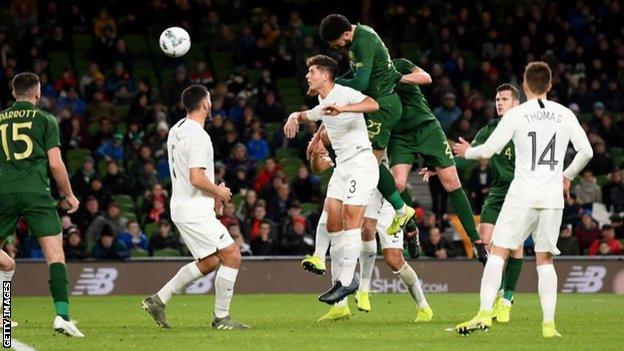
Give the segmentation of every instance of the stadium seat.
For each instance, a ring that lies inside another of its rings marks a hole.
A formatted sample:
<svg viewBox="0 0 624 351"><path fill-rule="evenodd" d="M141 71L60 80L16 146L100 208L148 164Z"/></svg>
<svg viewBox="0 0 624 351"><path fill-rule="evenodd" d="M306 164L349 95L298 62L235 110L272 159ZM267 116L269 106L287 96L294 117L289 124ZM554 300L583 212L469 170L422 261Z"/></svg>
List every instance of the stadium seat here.
<svg viewBox="0 0 624 351"><path fill-rule="evenodd" d="M112 197L113 201L119 205L130 203L131 204L134 206L134 200L128 195L123 194L119 194L117 195L113 195Z"/></svg>
<svg viewBox="0 0 624 351"><path fill-rule="evenodd" d="M114 108L115 115L117 119L117 121L123 121L127 120L130 108L130 105L115 105ZM117 130L120 132L122 131Z"/></svg>
<svg viewBox="0 0 624 351"><path fill-rule="evenodd" d="M61 51L55 51L48 54L49 60L49 64L51 75L51 81L55 80L60 78L61 74L64 69L71 68L70 58L67 52Z"/></svg>
<svg viewBox="0 0 624 351"><path fill-rule="evenodd" d="M301 159L297 158L287 158L279 162L282 164L284 172L288 179L292 179L296 176L297 170L299 166L302 162Z"/></svg>
<svg viewBox="0 0 624 351"><path fill-rule="evenodd" d="M90 35L82 34L72 35L72 43L74 48L73 52L73 56L76 61L81 60L88 59L93 46L92 43L92 38ZM78 70L78 67L75 68Z"/></svg>
<svg viewBox="0 0 624 351"><path fill-rule="evenodd" d="M100 177L103 178L106 176L107 165L108 161L105 159L101 159L97 161L97 172Z"/></svg>
<svg viewBox="0 0 624 351"><path fill-rule="evenodd" d="M162 249L160 250L155 250L153 254L154 257L177 257L181 256L181 254L179 250L173 249Z"/></svg>
<svg viewBox="0 0 624 351"><path fill-rule="evenodd" d="M244 200L244 196L241 194L234 194L236 195L232 196L231 201L233 203L238 207Z"/></svg>
<svg viewBox="0 0 624 351"><path fill-rule="evenodd" d="M272 122L274 123L266 123L265 126L265 133L266 137L270 139L275 133L278 130L282 128L282 123L276 122Z"/></svg>
<svg viewBox="0 0 624 351"><path fill-rule="evenodd" d="M144 228L144 232L148 238L150 238L158 231L158 227L159 227L158 223L150 222L152 223L149 223L145 224Z"/></svg>
<svg viewBox="0 0 624 351"><path fill-rule="evenodd" d="M147 257L149 256L147 251L140 249L133 249L130 251L130 255L132 258L139 257Z"/></svg>
<svg viewBox="0 0 624 351"><path fill-rule="evenodd" d="M87 156L91 156L91 150L85 149L71 149L67 151L67 157L69 174L72 175L83 165L84 160Z"/></svg>
<svg viewBox="0 0 624 351"><path fill-rule="evenodd" d="M223 80L227 79L227 78L230 73L232 69L233 56L231 53L219 52L214 52L211 56L214 70L219 80Z"/></svg>
<svg viewBox="0 0 624 351"><path fill-rule="evenodd" d="M610 150L614 161L614 165L617 166L621 167L623 165L624 157L624 148L618 147L612 147Z"/></svg>
<svg viewBox="0 0 624 351"><path fill-rule="evenodd" d="M130 53L133 57L146 58L150 58L149 49L144 36L139 34L128 34L122 37L127 46Z"/></svg>
<svg viewBox="0 0 624 351"><path fill-rule="evenodd" d="M276 150L275 156L278 162L281 163L283 159L292 158L297 158L301 152L297 149L291 148L281 148Z"/></svg>
<svg viewBox="0 0 624 351"><path fill-rule="evenodd" d="M405 42L399 45L402 57L405 58L409 59L410 61L417 62L420 58L420 51L419 46L417 43L409 42Z"/></svg>
<svg viewBox="0 0 624 351"><path fill-rule="evenodd" d="M309 202L305 202L301 204L302 210L302 215L307 216L318 211L318 209L319 205L317 203Z"/></svg>
<svg viewBox="0 0 624 351"><path fill-rule="evenodd" d="M86 74L88 70L90 62L90 61L85 58L81 58L74 55L76 76L80 77Z"/></svg>

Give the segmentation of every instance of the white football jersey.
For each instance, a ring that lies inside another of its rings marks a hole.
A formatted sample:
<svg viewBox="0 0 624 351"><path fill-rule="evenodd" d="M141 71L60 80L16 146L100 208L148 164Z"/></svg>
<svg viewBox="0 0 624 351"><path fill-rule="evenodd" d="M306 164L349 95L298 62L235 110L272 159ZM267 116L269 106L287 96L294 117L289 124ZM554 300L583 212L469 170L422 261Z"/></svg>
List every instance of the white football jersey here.
<svg viewBox="0 0 624 351"><path fill-rule="evenodd" d="M172 194L170 206L172 221L177 222L197 222L216 218L214 207L214 199L190 184L190 168L204 168L207 177L214 182L214 165L213 146L209 135L199 123L189 118L183 118L170 129L167 142L168 156L172 186Z"/></svg>
<svg viewBox="0 0 624 351"><path fill-rule="evenodd" d="M499 153L510 140L515 144L515 167L514 178L505 199L505 205L518 208L564 208L563 191L563 179L564 175L571 180L582 170L592 157L593 152L585 132L580 125L574 113L567 108L555 102L539 99L531 99L507 112L494 131L483 145L469 148L466 153L466 159L490 158L493 153ZM565 171L563 170L565 154L570 141L578 153L573 161Z"/></svg>
<svg viewBox="0 0 624 351"><path fill-rule="evenodd" d="M368 136L368 132L363 113L354 113L348 112L333 116L322 115L322 107L329 105L345 106L361 102L367 97L357 90L337 84L324 99L319 95L319 105L306 113L308 119L316 121L322 120L327 132L332 146L336 153L336 163L340 163L352 157L361 151L367 149L372 149Z"/></svg>

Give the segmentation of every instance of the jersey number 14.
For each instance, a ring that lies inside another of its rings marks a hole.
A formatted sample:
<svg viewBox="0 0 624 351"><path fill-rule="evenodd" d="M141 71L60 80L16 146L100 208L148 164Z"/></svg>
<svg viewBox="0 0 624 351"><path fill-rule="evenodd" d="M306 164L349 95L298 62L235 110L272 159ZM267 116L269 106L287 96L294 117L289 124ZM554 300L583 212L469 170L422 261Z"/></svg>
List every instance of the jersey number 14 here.
<svg viewBox="0 0 624 351"><path fill-rule="evenodd" d="M555 152L556 135L555 133L541 154L539 158L536 163L537 149L537 135L535 131L533 131L528 133L528 137L530 137L532 142L532 159L531 170L535 171L537 165L549 165L551 171L555 171L555 166L559 163L555 158ZM547 155L550 158L546 159Z"/></svg>

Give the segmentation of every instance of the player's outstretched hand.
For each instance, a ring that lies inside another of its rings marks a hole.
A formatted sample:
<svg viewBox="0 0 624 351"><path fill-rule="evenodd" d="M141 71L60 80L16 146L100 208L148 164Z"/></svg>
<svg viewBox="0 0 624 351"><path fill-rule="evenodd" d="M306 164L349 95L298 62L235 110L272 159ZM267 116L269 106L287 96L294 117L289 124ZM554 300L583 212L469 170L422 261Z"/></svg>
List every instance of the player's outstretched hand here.
<svg viewBox="0 0 624 351"><path fill-rule="evenodd" d="M470 143L467 142L467 141L460 137L459 142L454 144L453 149L453 151L455 155L463 158L465 155L467 149L470 148Z"/></svg>
<svg viewBox="0 0 624 351"><path fill-rule="evenodd" d="M422 176L423 181L428 182L431 177L437 175L437 173L433 170L428 169L427 167L423 167L418 171L418 175Z"/></svg>
<svg viewBox="0 0 624 351"><path fill-rule="evenodd" d="M344 111L344 106L331 105L327 105L322 108L322 114L325 115L332 116L336 116Z"/></svg>
<svg viewBox="0 0 624 351"><path fill-rule="evenodd" d="M78 210L80 202L79 201L75 196L76 195L72 195L67 197L66 197L65 201L66 200L70 207L68 211L67 211L69 214L74 213Z"/></svg>
<svg viewBox="0 0 624 351"><path fill-rule="evenodd" d="M292 113L291 113L286 123L283 128L284 134L285 134L287 138L291 139L295 137L297 132L298 132L299 126L298 118L299 116L299 112L294 112Z"/></svg>
<svg viewBox="0 0 624 351"><path fill-rule="evenodd" d="M218 200L223 201L221 202L226 203L230 201L232 194L230 188L229 188L224 184L226 183L221 183L218 185L217 194Z"/></svg>

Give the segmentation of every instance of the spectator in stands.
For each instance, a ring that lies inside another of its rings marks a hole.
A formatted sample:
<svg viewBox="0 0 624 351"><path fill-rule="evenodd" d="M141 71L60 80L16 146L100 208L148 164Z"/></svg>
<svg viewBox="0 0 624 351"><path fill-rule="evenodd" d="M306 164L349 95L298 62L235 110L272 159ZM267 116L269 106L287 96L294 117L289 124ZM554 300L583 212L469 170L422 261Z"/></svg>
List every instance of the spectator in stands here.
<svg viewBox="0 0 624 351"><path fill-rule="evenodd" d="M108 209L105 215L97 217L88 228L85 234L85 239L88 246L92 247L96 240L103 232L106 226L113 236L121 234L126 226L128 220L123 216L119 207L116 203L111 203L108 207Z"/></svg>
<svg viewBox="0 0 624 351"><path fill-rule="evenodd" d="M123 68L127 69L128 71L132 72L134 60L131 54L128 50L126 43L123 39L117 39L114 50L114 59L117 64L121 64ZM132 85L131 92L135 88L133 87L134 83L130 82Z"/></svg>
<svg viewBox="0 0 624 351"><path fill-rule="evenodd" d="M127 194L129 190L129 185L128 180L125 174L119 168L118 164L114 161L109 161L107 164L107 173L104 179L104 183L112 195Z"/></svg>
<svg viewBox="0 0 624 351"><path fill-rule="evenodd" d="M435 116L437 117L446 133L447 131L448 133L453 122L460 118L461 114L461 110L457 105L457 98L455 94L451 92L447 92L443 97L442 106L437 107L434 111Z"/></svg>
<svg viewBox="0 0 624 351"><path fill-rule="evenodd" d="M606 150L606 146L604 142L600 141L594 145L594 154L592 158L587 167L589 169L593 171L595 175L604 175L610 173L614 168L614 161L610 153Z"/></svg>
<svg viewBox="0 0 624 351"><path fill-rule="evenodd" d="M255 205L258 199L256 191L252 190L249 190L245 193L243 202L239 205L236 211L236 216L240 219L238 220L244 221L253 211Z"/></svg>
<svg viewBox="0 0 624 351"><path fill-rule="evenodd" d="M57 93L61 94L62 92L68 95L72 92L72 95L66 97L65 103L61 105L61 99L58 104L57 107L60 111L64 105L70 106L70 111L73 113L78 113L83 114L86 110L86 106L83 101L79 99L76 90L71 90L78 87L76 79L72 72L70 68L65 68L62 72L60 78L59 76L54 85L55 89ZM77 110L72 109L73 103L74 101L75 103L77 98L79 103Z"/></svg>
<svg viewBox="0 0 624 351"><path fill-rule="evenodd" d="M576 194L576 198L579 203L585 205L602 202L602 195L600 187L597 185L597 181L593 174L592 170L586 169L582 172L582 176L579 184L574 187L574 193Z"/></svg>
<svg viewBox="0 0 624 351"><path fill-rule="evenodd" d="M602 190L602 198L605 205L608 211L615 212L624 212L624 182L623 171L620 169L614 169L611 173L611 177L607 183L603 185Z"/></svg>
<svg viewBox="0 0 624 351"><path fill-rule="evenodd" d="M152 136L149 141L150 147L153 153L153 157L157 160L165 159L167 155L167 139L168 135L169 127L166 122L162 121L157 124L156 131L155 135Z"/></svg>
<svg viewBox="0 0 624 351"><path fill-rule="evenodd" d="M477 214L481 213L481 210L485 197L489 191L489 185L493 180L491 171L489 165L489 160L485 159L480 159L477 167L473 168L470 175L469 181L470 197L472 201L475 212Z"/></svg>
<svg viewBox="0 0 624 351"><path fill-rule="evenodd" d="M424 242L423 249L425 254L429 257L444 259L456 256L455 250L452 244L444 238L440 232L439 228L434 227L429 230L429 236L428 241Z"/></svg>
<svg viewBox="0 0 624 351"><path fill-rule="evenodd" d="M318 200L318 195L320 192L320 179L318 176L310 174L306 164L302 162L298 167L296 176L293 180L291 184L291 188L295 198L300 202L309 202L313 201Z"/></svg>
<svg viewBox="0 0 624 351"><path fill-rule="evenodd" d="M97 146L101 145L106 142L112 140L114 135L114 130L110 120L107 118L102 118L99 124L99 128L98 132L94 136L93 141L93 145L97 145Z"/></svg>
<svg viewBox="0 0 624 351"><path fill-rule="evenodd" d="M603 225L602 230L602 238L595 240L592 244L589 249L589 256L602 255L618 255L622 253L622 245L620 241L615 238L615 231L611 225Z"/></svg>
<svg viewBox="0 0 624 351"><path fill-rule="evenodd" d="M92 157L86 156L84 160L81 168L72 176L71 181L72 186L75 193L79 198L83 198L88 195L90 187L91 181L97 177L95 167L95 163Z"/></svg>
<svg viewBox="0 0 624 351"><path fill-rule="evenodd" d="M122 121L125 116L115 116L114 105L110 102L105 99L104 93L100 91L96 91L93 96L93 101L89 103L88 108L89 119L91 123L99 122L103 118L108 118L109 120L116 121L116 117L121 119Z"/></svg>
<svg viewBox="0 0 624 351"><path fill-rule="evenodd" d="M162 184L156 183L151 186L150 190L144 192L143 197L144 198L143 203L142 213L148 213L151 208L153 208L153 203L157 201L166 204L168 203L169 195L168 191L163 188Z"/></svg>
<svg viewBox="0 0 624 351"><path fill-rule="evenodd" d="M118 240L124 243L125 246L130 249L133 250L139 249L140 250L148 251L148 243L146 235L142 232L137 221L136 220L132 220L127 223L125 231L119 235Z"/></svg>
<svg viewBox="0 0 624 351"><path fill-rule="evenodd" d="M65 240L69 234L69 230L77 227L77 225L73 223L73 222L70 216L66 214L60 217L61 225L62 235Z"/></svg>
<svg viewBox="0 0 624 351"><path fill-rule="evenodd" d="M89 257L89 253L85 244L82 239L79 229L74 227L69 230L67 240L64 246L64 250L65 256L67 260L83 260Z"/></svg>
<svg viewBox="0 0 624 351"><path fill-rule="evenodd" d="M301 216L295 216L292 220L290 225L280 239L280 251L286 255L303 255L308 253L315 249L313 245L314 241L312 237L309 233L306 226L307 222L305 217Z"/></svg>
<svg viewBox="0 0 624 351"><path fill-rule="evenodd" d="M267 141L262 137L262 130L254 130L251 135L251 139L248 141L247 146L251 158L256 161L263 161L269 156L270 152L269 145Z"/></svg>
<svg viewBox="0 0 624 351"><path fill-rule="evenodd" d="M107 188L105 188L102 182L99 178L94 178L91 182L91 186L89 192L89 194L97 199L99 204L101 204L103 207L107 207L112 201L111 195Z"/></svg>
<svg viewBox="0 0 624 351"><path fill-rule="evenodd" d="M98 17L94 19L93 24L93 32L96 38L102 37L106 28L111 28L112 30L116 30L117 26L115 19L109 16L108 8L103 7L99 10Z"/></svg>
<svg viewBox="0 0 624 351"><path fill-rule="evenodd" d="M251 256L252 252L250 246L245 242L241 233L240 226L236 224L232 224L227 228L229 233L241 252L241 255L246 256Z"/></svg>
<svg viewBox="0 0 624 351"><path fill-rule="evenodd" d="M557 248L561 251L561 255L567 256L571 255L575 256L580 254L580 249L578 239L572 235L572 225L563 225L560 230L559 238L557 244Z"/></svg>
<svg viewBox="0 0 624 351"><path fill-rule="evenodd" d="M230 108L228 112L229 120L233 122L236 125L240 123L243 119L243 115L246 105L247 107L247 102L246 98L244 94L239 94L236 98L236 103L232 106Z"/></svg>
<svg viewBox="0 0 624 351"><path fill-rule="evenodd" d="M260 235L260 226L263 221L270 221L273 227L273 223L270 219L266 218L266 208L264 203L257 203L253 209L252 216L247 218L243 223L242 231L245 238L247 242L252 242L256 237Z"/></svg>
<svg viewBox="0 0 624 351"><path fill-rule="evenodd" d="M624 239L624 220L619 214L615 214L610 217L612 227L613 227L617 239L620 240Z"/></svg>
<svg viewBox="0 0 624 351"><path fill-rule="evenodd" d="M272 179L276 172L282 169L282 167L276 163L275 159L270 157L266 160L262 169L258 174L255 179L253 185L255 192L260 192L265 186Z"/></svg>
<svg viewBox="0 0 624 351"><path fill-rule="evenodd" d="M136 186L136 190L142 192L156 184L160 183L160 176L155 168L154 162L150 160L144 162L142 167L139 172L137 181Z"/></svg>
<svg viewBox="0 0 624 351"><path fill-rule="evenodd" d="M267 91L265 95L265 100L258 104L256 111L258 116L266 123L280 123L284 121L286 117L286 113L280 104L277 102L275 94L273 91Z"/></svg>
<svg viewBox="0 0 624 351"><path fill-rule="evenodd" d="M170 212L167 210L166 205L162 200L156 200L152 202L152 206L149 210L145 219L145 223L157 223L164 219L170 218Z"/></svg>
<svg viewBox="0 0 624 351"><path fill-rule="evenodd" d="M573 234L578 240L581 252L583 253L587 251L594 241L599 239L601 235L600 230L596 221L594 221L590 214L587 212L581 217L581 221L578 226L574 228Z"/></svg>
<svg viewBox="0 0 624 351"><path fill-rule="evenodd" d="M80 207L76 215L75 216L75 220L81 232L84 233L90 225L97 217L102 216L102 214L99 209L99 204L96 198L92 196L88 196L85 202L84 200L85 205Z"/></svg>
<svg viewBox="0 0 624 351"><path fill-rule="evenodd" d="M127 259L130 255L130 250L126 247L122 241L116 240L113 234L109 228L103 231L97 243L93 247L91 251L91 257L95 259L112 260Z"/></svg>
<svg viewBox="0 0 624 351"><path fill-rule="evenodd" d="M150 242L149 246L150 250L150 255L154 255L154 251L165 249L169 249L180 250L180 243L178 239L174 233L168 220L163 219L159 223L158 230L154 233L148 233L150 236Z"/></svg>
<svg viewBox="0 0 624 351"><path fill-rule="evenodd" d="M67 91L66 97L62 97L58 99L57 104L57 109L59 110L65 107L69 108L72 114L76 114L83 115L87 112L87 105L79 96L75 86L71 86Z"/></svg>
<svg viewBox="0 0 624 351"><path fill-rule="evenodd" d="M215 80L211 70L208 67L204 60L200 60L195 65L196 69L191 75L191 82L195 84L200 84L206 86L210 88L214 85ZM215 109L213 108L212 114L214 115Z"/></svg>
<svg viewBox="0 0 624 351"><path fill-rule="evenodd" d="M600 118L600 123L597 127L597 131L603 139L607 146L611 147L621 145L624 138L624 134L618 126L614 124L613 118L609 114L605 114Z"/></svg>
<svg viewBox="0 0 624 351"><path fill-rule="evenodd" d="M269 221L263 221L260 225L260 233L251 243L251 250L255 256L266 256L275 254L273 241L272 236L272 223Z"/></svg>
<svg viewBox="0 0 624 351"><path fill-rule="evenodd" d="M231 154L226 163L227 169L226 180L234 180L236 177L236 173L242 165L246 169L246 179L253 179L256 173L256 165L254 161L249 157L246 146L242 143L238 143L232 148Z"/></svg>
<svg viewBox="0 0 624 351"><path fill-rule="evenodd" d="M96 150L96 155L108 161L115 161L119 162L124 160L123 135L120 133L115 133L112 140L106 141Z"/></svg>
<svg viewBox="0 0 624 351"><path fill-rule="evenodd" d="M267 212L269 213L269 217L273 222L277 222L283 217L287 214L287 211L291 203L292 199L290 192L290 186L286 183L279 186L276 190L276 194L272 196L268 203Z"/></svg>
<svg viewBox="0 0 624 351"><path fill-rule="evenodd" d="M63 136L62 145L64 149L92 149L92 141L91 136L86 126L82 117L78 115L74 115L71 119L69 128L65 132Z"/></svg>
<svg viewBox="0 0 624 351"><path fill-rule="evenodd" d="M175 69L173 80L169 84L166 90L166 101L169 107L172 108L177 104L180 99L180 95L183 89L184 89L190 85L190 81L187 75L186 68L181 65Z"/></svg>
<svg viewBox="0 0 624 351"><path fill-rule="evenodd" d="M230 202L229 202L224 205L223 209L223 213L220 218L220 222L227 228L231 225L239 225L240 227L240 220L236 217L235 213L236 211L236 207L234 203Z"/></svg>

